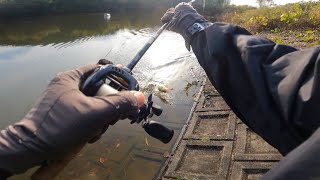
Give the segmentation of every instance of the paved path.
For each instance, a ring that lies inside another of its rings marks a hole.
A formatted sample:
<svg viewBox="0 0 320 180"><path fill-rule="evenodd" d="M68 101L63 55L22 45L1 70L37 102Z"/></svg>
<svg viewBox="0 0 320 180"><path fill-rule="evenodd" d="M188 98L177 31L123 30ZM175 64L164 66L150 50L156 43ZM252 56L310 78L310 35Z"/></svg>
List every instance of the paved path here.
<svg viewBox="0 0 320 180"><path fill-rule="evenodd" d="M197 103L182 133L171 153L172 155L164 164L157 179L161 179L165 180L172 179L186 179L190 180L197 179L208 179L212 180L217 179L222 180L226 179L235 180L254 180L258 179L271 168L277 162L281 159L281 155L260 137L253 132L237 118L211 84L208 80L202 89Z"/></svg>

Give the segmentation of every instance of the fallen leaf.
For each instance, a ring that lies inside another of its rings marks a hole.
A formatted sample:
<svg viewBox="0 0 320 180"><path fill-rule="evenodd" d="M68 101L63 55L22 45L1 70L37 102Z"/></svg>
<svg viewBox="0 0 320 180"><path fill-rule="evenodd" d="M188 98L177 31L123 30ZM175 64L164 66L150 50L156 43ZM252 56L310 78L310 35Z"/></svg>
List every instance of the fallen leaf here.
<svg viewBox="0 0 320 180"><path fill-rule="evenodd" d="M96 175L98 171L97 169L92 169L89 173L90 176L96 176Z"/></svg>
<svg viewBox="0 0 320 180"><path fill-rule="evenodd" d="M169 93L171 89L172 91L172 88L169 88L164 85L158 85L158 89L160 92Z"/></svg>
<svg viewBox="0 0 320 180"><path fill-rule="evenodd" d="M165 158L169 158L170 157L170 153L167 151L166 150L163 154L164 159Z"/></svg>
<svg viewBox="0 0 320 180"><path fill-rule="evenodd" d="M145 142L148 147L149 145L147 138L145 138Z"/></svg>
<svg viewBox="0 0 320 180"><path fill-rule="evenodd" d="M99 160L100 164L101 162L102 164L106 162L107 158L103 157L100 157Z"/></svg>

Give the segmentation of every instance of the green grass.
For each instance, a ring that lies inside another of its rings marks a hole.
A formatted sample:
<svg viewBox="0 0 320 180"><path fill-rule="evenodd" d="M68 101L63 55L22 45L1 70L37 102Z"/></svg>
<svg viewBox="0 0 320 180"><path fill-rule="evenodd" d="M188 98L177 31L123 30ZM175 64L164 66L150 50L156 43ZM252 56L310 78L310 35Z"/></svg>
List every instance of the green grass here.
<svg viewBox="0 0 320 180"><path fill-rule="evenodd" d="M320 2L302 2L280 6L270 7L266 7L254 9L250 9L246 11L238 11L228 12L223 15L220 19L222 21L230 22L244 27L251 31L255 32L259 32L269 30L269 31L278 29L279 30L301 29L301 27L312 31L320 27Z"/></svg>
<svg viewBox="0 0 320 180"><path fill-rule="evenodd" d="M232 23L241 26L245 28L251 32L260 36L268 38L272 40L277 43L283 44L287 44L299 48L306 48L311 47L316 45L320 45L320 1L317 2L304 2L289 4L281 6L268 7L258 8L247 8L239 7L238 10L235 6L231 11L226 11L222 16L218 18L220 22L221 21Z"/></svg>
<svg viewBox="0 0 320 180"><path fill-rule="evenodd" d="M265 37L270 39L277 43L283 44L287 44L298 48L305 48L312 47L318 45L320 45L320 34L319 30L308 30L295 29L291 30L286 30L280 31L276 30L266 31L256 33L257 35Z"/></svg>

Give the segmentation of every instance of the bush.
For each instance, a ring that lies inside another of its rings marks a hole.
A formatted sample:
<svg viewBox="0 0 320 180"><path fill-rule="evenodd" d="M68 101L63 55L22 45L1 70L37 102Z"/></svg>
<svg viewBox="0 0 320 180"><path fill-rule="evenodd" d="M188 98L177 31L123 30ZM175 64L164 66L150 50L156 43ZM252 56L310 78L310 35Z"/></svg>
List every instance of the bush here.
<svg viewBox="0 0 320 180"><path fill-rule="evenodd" d="M237 11L232 12L228 12L223 15L220 20L237 24L246 28L252 31L258 32L265 30L272 30L276 28L284 29L301 28L301 27L308 28L316 28L320 26L320 2L300 2L302 3L287 4L287 5L271 7L265 7L256 9L252 9L245 11L241 12Z"/></svg>

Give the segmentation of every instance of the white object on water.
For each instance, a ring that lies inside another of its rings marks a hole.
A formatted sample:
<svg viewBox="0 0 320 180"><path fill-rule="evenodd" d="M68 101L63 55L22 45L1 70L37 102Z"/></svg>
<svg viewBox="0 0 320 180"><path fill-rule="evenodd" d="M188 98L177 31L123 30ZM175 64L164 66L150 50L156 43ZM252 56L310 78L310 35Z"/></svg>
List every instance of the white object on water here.
<svg viewBox="0 0 320 180"><path fill-rule="evenodd" d="M108 21L109 19L110 21L111 16L112 15L108 13L104 13L104 19Z"/></svg>
<svg viewBox="0 0 320 180"><path fill-rule="evenodd" d="M159 84L158 87L158 89L160 92L169 93L171 89L165 86L166 85Z"/></svg>

